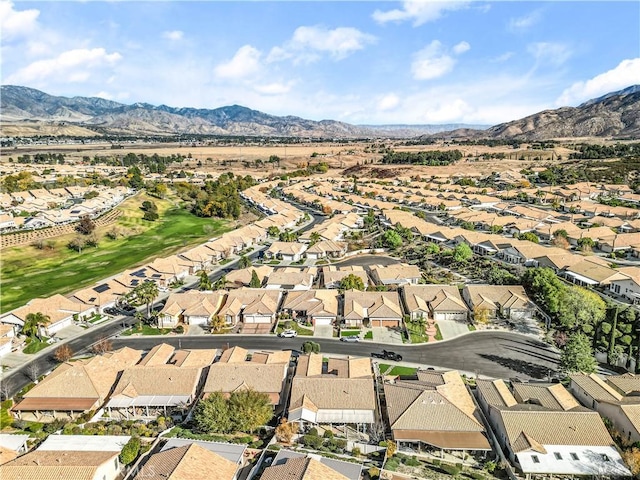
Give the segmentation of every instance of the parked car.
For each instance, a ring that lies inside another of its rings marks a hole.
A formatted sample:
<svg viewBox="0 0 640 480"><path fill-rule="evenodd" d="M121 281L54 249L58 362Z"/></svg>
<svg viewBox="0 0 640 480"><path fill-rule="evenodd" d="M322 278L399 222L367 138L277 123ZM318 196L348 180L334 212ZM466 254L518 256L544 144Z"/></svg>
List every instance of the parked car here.
<svg viewBox="0 0 640 480"><path fill-rule="evenodd" d="M377 358L394 361L402 361L402 356L392 351L383 350L382 353L371 352L371 357Z"/></svg>
<svg viewBox="0 0 640 480"><path fill-rule="evenodd" d="M350 336L342 336L340 339L340 341L347 342L359 342L360 338L356 335L352 335Z"/></svg>
<svg viewBox="0 0 640 480"><path fill-rule="evenodd" d="M284 330L278 334L279 337L284 338L292 338L298 336L297 331L293 330Z"/></svg>

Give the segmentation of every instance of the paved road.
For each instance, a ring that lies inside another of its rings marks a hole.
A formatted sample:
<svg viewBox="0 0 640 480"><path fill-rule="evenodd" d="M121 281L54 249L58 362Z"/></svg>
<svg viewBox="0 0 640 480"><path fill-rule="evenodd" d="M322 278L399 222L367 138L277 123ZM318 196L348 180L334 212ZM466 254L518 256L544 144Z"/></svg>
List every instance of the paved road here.
<svg viewBox="0 0 640 480"><path fill-rule="evenodd" d="M395 258L384 255L371 255L367 254L365 255L360 255L352 257L340 262L336 262L331 265L338 266L358 266L387 265L397 264L402 263L400 259Z"/></svg>
<svg viewBox="0 0 640 480"><path fill-rule="evenodd" d="M311 339L321 345L321 352L346 355L369 356L373 352L389 349L401 354L404 362L424 364L430 366L461 370L495 378L508 378L517 376L523 378L542 378L557 371L559 355L546 344L530 337L508 332L483 331L463 336L450 341L428 345L410 346L378 344L366 341L355 343L345 343L333 339L315 338ZM123 337L113 340L114 348L128 347L146 350L163 341L174 346L188 349L209 348L221 348L239 346L252 350L261 349L274 350L287 349L300 350L304 337L289 339L260 335L208 335L196 337L168 337L160 338L140 337Z"/></svg>

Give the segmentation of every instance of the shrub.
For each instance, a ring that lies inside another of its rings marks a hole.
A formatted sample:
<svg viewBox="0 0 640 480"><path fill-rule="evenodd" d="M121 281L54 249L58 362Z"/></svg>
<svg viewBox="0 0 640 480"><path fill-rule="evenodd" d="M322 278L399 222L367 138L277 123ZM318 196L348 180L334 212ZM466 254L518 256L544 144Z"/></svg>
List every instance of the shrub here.
<svg viewBox="0 0 640 480"><path fill-rule="evenodd" d="M313 427L309 430L308 435L318 436L318 430L314 427Z"/></svg>
<svg viewBox="0 0 640 480"><path fill-rule="evenodd" d="M446 464L441 464L440 468L450 475L455 477L455 476L459 475L459 474L461 470L462 469L457 466L458 465L454 466Z"/></svg>
<svg viewBox="0 0 640 480"><path fill-rule="evenodd" d="M317 449L322 446L322 439L316 435L307 434L302 437L302 443L306 446L311 447Z"/></svg>
<svg viewBox="0 0 640 480"><path fill-rule="evenodd" d="M43 424L38 422L35 422L33 423L27 427L27 430L34 433L41 431L42 431L44 425Z"/></svg>
<svg viewBox="0 0 640 480"><path fill-rule="evenodd" d="M184 327L183 325L179 325L174 329L175 333L179 334L183 334L184 332Z"/></svg>
<svg viewBox="0 0 640 480"><path fill-rule="evenodd" d="M328 439L332 439L334 436L333 432L330 430L325 430L323 436L323 438Z"/></svg>
<svg viewBox="0 0 640 480"><path fill-rule="evenodd" d="M22 420L14 420L11 425L14 429L21 430L25 430L27 425L27 422Z"/></svg>
<svg viewBox="0 0 640 480"><path fill-rule="evenodd" d="M120 454L120 462L125 465L128 465L134 462L136 459L140 450L140 441L138 437L131 437L127 444L123 448Z"/></svg>
<svg viewBox="0 0 640 480"><path fill-rule="evenodd" d="M375 467L371 467L368 471L369 476L371 479L372 480L376 480L379 478L380 472L379 468Z"/></svg>
<svg viewBox="0 0 640 480"><path fill-rule="evenodd" d="M417 458L415 455L412 457L408 458L404 461L405 465L410 466L416 467L421 465L421 463Z"/></svg>
<svg viewBox="0 0 640 480"><path fill-rule="evenodd" d="M351 452L352 455L358 457L361 455L361 449L357 447L354 447Z"/></svg>

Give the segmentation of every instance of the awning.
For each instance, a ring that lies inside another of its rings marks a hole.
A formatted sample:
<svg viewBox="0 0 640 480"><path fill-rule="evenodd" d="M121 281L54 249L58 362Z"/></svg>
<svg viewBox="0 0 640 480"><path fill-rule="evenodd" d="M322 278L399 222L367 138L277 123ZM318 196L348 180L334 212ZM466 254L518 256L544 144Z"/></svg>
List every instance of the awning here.
<svg viewBox="0 0 640 480"><path fill-rule="evenodd" d="M47 398L27 397L10 409L13 411L83 411L91 410L99 400L99 398Z"/></svg>
<svg viewBox="0 0 640 480"><path fill-rule="evenodd" d="M393 430L393 434L394 440L399 441L413 442L418 441L438 448L454 450L491 450L491 447L487 439L482 432L459 432L437 431L401 430Z"/></svg>
<svg viewBox="0 0 640 480"><path fill-rule="evenodd" d="M183 405L188 405L190 402L190 396L140 396L135 398L121 397L112 398L106 405L106 407L113 408L144 407L167 407Z"/></svg>

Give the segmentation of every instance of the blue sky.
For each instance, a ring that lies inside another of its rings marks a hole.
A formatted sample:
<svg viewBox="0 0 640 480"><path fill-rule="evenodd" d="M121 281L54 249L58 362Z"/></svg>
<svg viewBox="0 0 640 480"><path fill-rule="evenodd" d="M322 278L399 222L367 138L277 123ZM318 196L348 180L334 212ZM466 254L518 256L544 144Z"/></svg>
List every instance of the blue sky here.
<svg viewBox="0 0 640 480"><path fill-rule="evenodd" d="M58 96L99 96L125 103L140 102L206 108L238 104L276 115L294 115L315 120L332 119L358 124L495 123L511 120L549 108L577 105L585 100L640 82L640 2L580 1L530 2L517 1L301 2L185 2L70 1L24 2L0 0L2 83L30 86Z"/></svg>

